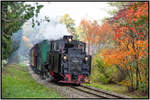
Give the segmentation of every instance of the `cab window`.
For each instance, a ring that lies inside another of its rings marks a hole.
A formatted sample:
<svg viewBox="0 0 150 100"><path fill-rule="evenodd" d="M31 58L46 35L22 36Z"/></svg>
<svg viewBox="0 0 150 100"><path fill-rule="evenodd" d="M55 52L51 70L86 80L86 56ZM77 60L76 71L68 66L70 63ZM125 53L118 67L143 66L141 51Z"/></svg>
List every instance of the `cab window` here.
<svg viewBox="0 0 150 100"><path fill-rule="evenodd" d="M78 47L78 49L81 49L83 53L84 51L84 44L79 44Z"/></svg>

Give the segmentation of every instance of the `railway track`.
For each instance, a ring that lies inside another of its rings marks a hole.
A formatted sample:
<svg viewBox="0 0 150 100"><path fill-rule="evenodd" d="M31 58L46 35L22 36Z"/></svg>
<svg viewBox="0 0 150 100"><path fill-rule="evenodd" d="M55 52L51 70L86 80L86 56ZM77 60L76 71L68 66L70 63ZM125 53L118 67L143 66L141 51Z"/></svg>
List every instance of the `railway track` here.
<svg viewBox="0 0 150 100"><path fill-rule="evenodd" d="M115 98L113 99L117 98L121 98L119 99L123 98L121 99L126 98L131 98L131 97L119 95L114 93L104 91L104 90L99 89L92 87L80 85L81 86L74 86L70 85L72 86L68 86L66 87L70 87L78 91L79 91L81 92L76 92L75 94L78 93L80 93L74 96L73 96L72 95L75 95L73 94L71 92L73 92L71 89L70 93L70 94L72 94L71 97L69 94L69 97L73 98L74 97L77 98L75 97L79 97L80 99L80 95L85 98L87 97L92 98ZM37 77L36 78L37 81L41 81L39 79L40 77L36 74L34 73L32 69L29 67L28 67L31 72L35 74L33 76L32 77L36 75ZM41 82L42 84L46 84L46 86L51 83L47 83ZM66 91L67 90L68 90L67 88L65 91L64 94ZM53 84L52 82L50 86ZM61 91L62 93L63 88ZM52 86L53 88L55 87L53 86ZM58 87L57 85L56 87ZM59 90L58 88L57 90ZM84 94L85 92L85 96Z"/></svg>
<svg viewBox="0 0 150 100"><path fill-rule="evenodd" d="M81 86L71 86L71 88L73 88L77 90L81 91L90 95L92 95L96 97L97 98L119 98L121 99L125 98L129 98L131 97L120 95L119 95L115 93L108 92L100 89L97 89L92 87L80 85Z"/></svg>

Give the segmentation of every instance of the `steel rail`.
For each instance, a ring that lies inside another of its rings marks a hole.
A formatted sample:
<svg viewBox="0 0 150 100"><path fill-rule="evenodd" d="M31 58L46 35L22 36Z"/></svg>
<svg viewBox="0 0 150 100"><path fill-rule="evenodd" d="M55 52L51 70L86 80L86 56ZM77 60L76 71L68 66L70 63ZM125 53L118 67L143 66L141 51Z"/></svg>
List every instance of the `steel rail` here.
<svg viewBox="0 0 150 100"><path fill-rule="evenodd" d="M75 89L82 92L92 95L93 95L97 98L105 98L106 99L108 97L94 93L87 91L82 88L83 89L79 88L79 85L78 87L74 86L71 86L71 88Z"/></svg>
<svg viewBox="0 0 150 100"><path fill-rule="evenodd" d="M87 86L79 85L81 86L72 86L72 88L73 88L86 93L89 94L91 94L97 97L102 98L120 98L121 99L125 98L129 98L131 97L121 95L119 94L114 93L105 91L100 89L95 88Z"/></svg>

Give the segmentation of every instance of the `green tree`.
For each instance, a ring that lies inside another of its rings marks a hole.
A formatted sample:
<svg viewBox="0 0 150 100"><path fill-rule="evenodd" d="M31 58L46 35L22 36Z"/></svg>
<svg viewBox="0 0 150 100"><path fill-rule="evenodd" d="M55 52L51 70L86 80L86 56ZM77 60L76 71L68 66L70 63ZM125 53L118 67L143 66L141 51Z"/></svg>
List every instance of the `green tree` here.
<svg viewBox="0 0 150 100"><path fill-rule="evenodd" d="M2 30L2 59L4 59L8 58L8 57L12 52L11 38L12 34L16 32L22 27L25 22L31 18L35 18L33 17L34 15L38 16L38 14L40 11L40 9L44 6L42 5L38 5L38 3L36 3L36 6L32 6L28 4L26 4L23 2L10 2L2 1ZM34 25L37 23L33 22L33 26ZM37 20L36 22L38 22Z"/></svg>
<svg viewBox="0 0 150 100"><path fill-rule="evenodd" d="M78 40L78 35L76 33L74 21L70 16L69 14L65 14L65 15L61 17L60 22L61 23L65 24L68 31L72 36L73 34L74 39L77 40Z"/></svg>

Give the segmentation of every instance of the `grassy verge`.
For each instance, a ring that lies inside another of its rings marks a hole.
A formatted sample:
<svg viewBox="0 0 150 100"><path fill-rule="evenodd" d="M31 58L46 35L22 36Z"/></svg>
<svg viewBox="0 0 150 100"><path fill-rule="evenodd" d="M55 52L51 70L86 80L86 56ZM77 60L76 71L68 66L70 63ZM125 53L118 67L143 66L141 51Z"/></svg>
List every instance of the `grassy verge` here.
<svg viewBox="0 0 150 100"><path fill-rule="evenodd" d="M28 72L26 67L24 66L26 65L8 65L10 66L6 66L2 68L2 98L62 98L56 93L57 92L49 88L47 88L42 85L38 83L32 78Z"/></svg>
<svg viewBox="0 0 150 100"><path fill-rule="evenodd" d="M113 84L109 84L95 83L91 83L89 84L84 84L82 85L89 86L99 88L104 90L113 92L124 95L129 96L132 98L148 98L148 94L147 96L143 96L137 93L138 92L131 93L130 94L125 86L124 86Z"/></svg>

